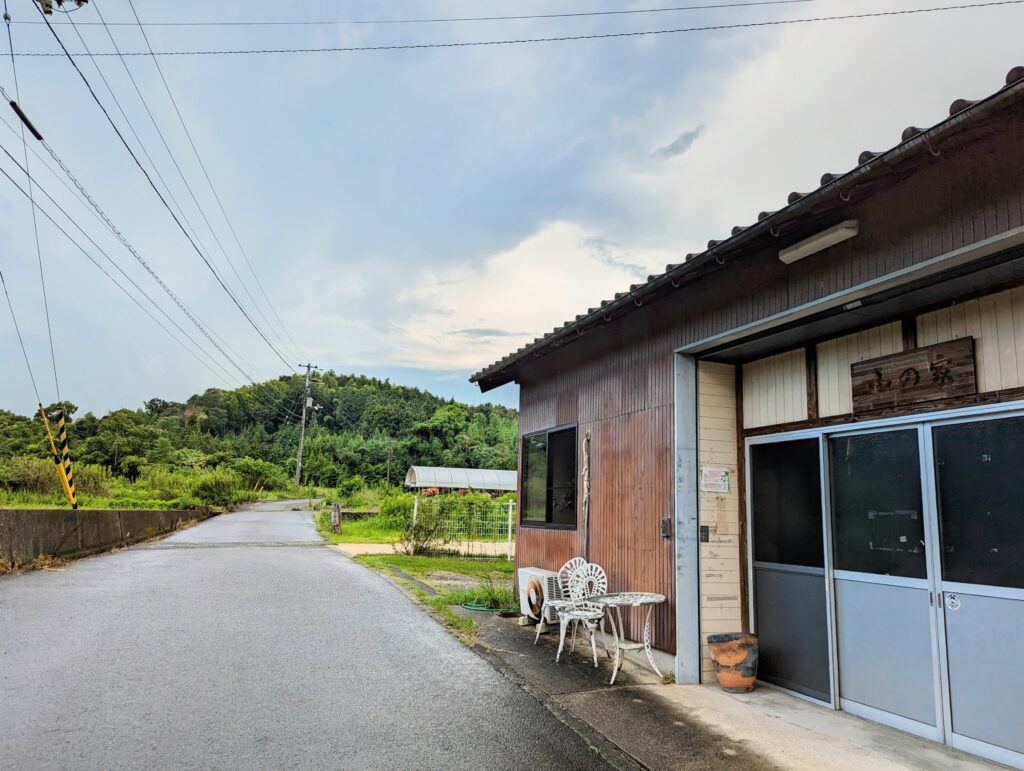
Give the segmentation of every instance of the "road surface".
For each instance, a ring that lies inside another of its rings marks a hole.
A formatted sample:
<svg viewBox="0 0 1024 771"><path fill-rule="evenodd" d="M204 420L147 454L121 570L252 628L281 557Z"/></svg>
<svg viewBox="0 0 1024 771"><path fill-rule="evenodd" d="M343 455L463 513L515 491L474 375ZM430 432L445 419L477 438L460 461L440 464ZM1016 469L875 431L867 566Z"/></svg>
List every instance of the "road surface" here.
<svg viewBox="0 0 1024 771"><path fill-rule="evenodd" d="M61 571L0 577L0 768L152 768L581 769L606 767L600 757L546 709L452 637L389 582L321 544L306 511L292 511L295 502L264 504L215 518L159 542L78 562Z"/></svg>

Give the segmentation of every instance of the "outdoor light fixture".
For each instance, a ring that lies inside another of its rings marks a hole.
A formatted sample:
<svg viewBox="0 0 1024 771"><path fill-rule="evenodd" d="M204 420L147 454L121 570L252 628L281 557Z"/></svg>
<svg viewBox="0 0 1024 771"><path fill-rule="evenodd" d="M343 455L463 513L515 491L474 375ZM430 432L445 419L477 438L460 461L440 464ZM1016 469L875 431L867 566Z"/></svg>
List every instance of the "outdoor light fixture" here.
<svg viewBox="0 0 1024 771"><path fill-rule="evenodd" d="M779 251L779 258L783 263L790 264L854 237L858 234L858 220L846 220L799 242Z"/></svg>

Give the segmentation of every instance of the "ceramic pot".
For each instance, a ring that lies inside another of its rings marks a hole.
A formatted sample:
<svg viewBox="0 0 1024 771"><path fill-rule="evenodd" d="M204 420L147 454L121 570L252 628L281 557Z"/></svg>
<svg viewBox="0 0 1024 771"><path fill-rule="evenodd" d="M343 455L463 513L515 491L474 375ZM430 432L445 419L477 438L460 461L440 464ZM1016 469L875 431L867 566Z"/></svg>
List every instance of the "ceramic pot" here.
<svg viewBox="0 0 1024 771"><path fill-rule="evenodd" d="M724 690L732 692L747 692L753 689L757 674L758 656L758 638L753 634L741 632L708 635L708 643L713 665L719 684Z"/></svg>

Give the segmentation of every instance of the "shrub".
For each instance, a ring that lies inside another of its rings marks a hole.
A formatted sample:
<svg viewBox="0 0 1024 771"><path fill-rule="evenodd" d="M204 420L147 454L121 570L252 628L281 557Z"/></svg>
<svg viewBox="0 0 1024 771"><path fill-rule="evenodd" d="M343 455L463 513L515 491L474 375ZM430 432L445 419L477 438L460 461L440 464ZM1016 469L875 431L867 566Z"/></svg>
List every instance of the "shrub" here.
<svg viewBox="0 0 1024 771"><path fill-rule="evenodd" d="M380 503L380 518L396 526L402 527L407 523L411 523L415 496L411 493L401 493L383 498Z"/></svg>
<svg viewBox="0 0 1024 771"><path fill-rule="evenodd" d="M246 488L253 491L280 489L286 487L287 483L284 472L279 466L269 462L249 457L245 457L234 461L230 468L240 476Z"/></svg>
<svg viewBox="0 0 1024 771"><path fill-rule="evenodd" d="M345 498L365 488L366 484L362 476L355 475L345 479L338 484L337 490L340 497Z"/></svg>
<svg viewBox="0 0 1024 771"><path fill-rule="evenodd" d="M0 461L0 485L10 491L63 497L62 487L52 460L25 456L20 456ZM103 466L83 463L73 464L72 470L77 493L104 497L109 495L111 472Z"/></svg>
<svg viewBox="0 0 1024 771"><path fill-rule="evenodd" d="M198 476L193 489L194 495L204 504L210 506L226 506L236 501L239 497L237 494L242 486L242 478L236 473L226 469L216 469L211 471L205 472Z"/></svg>

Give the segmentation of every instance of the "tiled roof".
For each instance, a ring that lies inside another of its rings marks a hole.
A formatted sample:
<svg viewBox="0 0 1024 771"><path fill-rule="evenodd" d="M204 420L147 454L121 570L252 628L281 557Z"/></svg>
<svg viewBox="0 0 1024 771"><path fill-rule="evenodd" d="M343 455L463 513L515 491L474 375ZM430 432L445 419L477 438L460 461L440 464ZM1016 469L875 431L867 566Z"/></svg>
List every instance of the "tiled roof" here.
<svg viewBox="0 0 1024 771"><path fill-rule="evenodd" d="M823 174L815 191L790 193L786 206L776 211L761 211L753 225L733 227L729 238L709 241L706 251L687 254L683 262L667 265L664 273L649 276L646 282L637 284L579 315L473 375L469 381L479 383L487 379L497 378L506 382L499 376L527 356L560 339L588 322L604 317L631 301L638 306L644 296L667 282L675 284L686 271L694 267L693 261L719 255L758 233L776 229L782 223L802 211L808 203L835 191L842 195L842 185L854 182L904 151L915 148L922 143L930 149L929 140L981 114L982 108L1001 101L1011 92L1024 91L1024 66L1016 66L1007 73L1004 86L989 96L979 100L957 99L950 104L949 116L930 128L908 127L902 132L901 141L889 150L879 152L867 151L860 153L857 166L848 172Z"/></svg>

